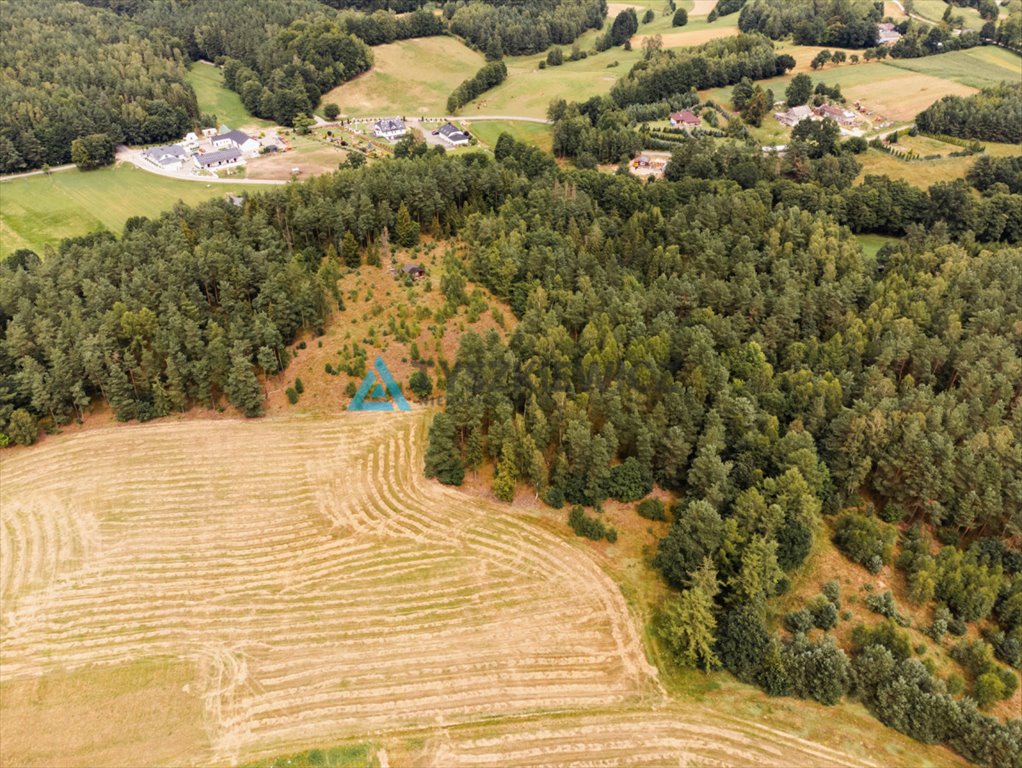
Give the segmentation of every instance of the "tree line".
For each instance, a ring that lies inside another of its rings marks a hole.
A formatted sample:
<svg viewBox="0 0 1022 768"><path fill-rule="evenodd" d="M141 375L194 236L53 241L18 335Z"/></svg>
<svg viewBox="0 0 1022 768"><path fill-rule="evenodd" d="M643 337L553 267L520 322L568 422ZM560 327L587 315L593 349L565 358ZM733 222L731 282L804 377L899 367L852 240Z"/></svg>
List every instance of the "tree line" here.
<svg viewBox="0 0 1022 768"><path fill-rule="evenodd" d="M507 68L503 61L488 62L472 77L462 82L450 95L447 102L447 110L449 114L453 114L460 108L486 91L492 89L506 80L507 76Z"/></svg>
<svg viewBox="0 0 1022 768"><path fill-rule="evenodd" d="M443 16L449 20L451 31L466 40L493 61L505 55L524 55L544 51L552 45L569 44L587 30L602 28L607 12L606 0L517 0L513 2L502 0L479 1L451 0L443 5Z"/></svg>
<svg viewBox="0 0 1022 768"><path fill-rule="evenodd" d="M916 126L924 132L985 141L1022 144L1022 83L1003 83L998 86L987 88L971 96L945 96L917 115Z"/></svg>

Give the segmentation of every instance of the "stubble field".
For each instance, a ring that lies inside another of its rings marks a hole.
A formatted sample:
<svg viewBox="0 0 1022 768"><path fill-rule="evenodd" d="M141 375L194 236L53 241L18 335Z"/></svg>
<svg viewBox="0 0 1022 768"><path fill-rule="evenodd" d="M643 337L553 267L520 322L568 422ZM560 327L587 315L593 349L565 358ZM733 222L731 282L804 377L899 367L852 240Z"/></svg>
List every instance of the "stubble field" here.
<svg viewBox="0 0 1022 768"><path fill-rule="evenodd" d="M6 454L0 465L2 640L0 644L1 764L22 766L227 764L359 739L391 752L393 765L591 765L699 763L859 765L871 760L803 739L790 728L773 729L699 703L680 705L666 695L643 651L637 624L618 588L580 545L562 539L530 514L442 487L420 476L426 416L419 410L408 414L271 418L256 422L187 420L92 430L48 440L39 447Z"/></svg>

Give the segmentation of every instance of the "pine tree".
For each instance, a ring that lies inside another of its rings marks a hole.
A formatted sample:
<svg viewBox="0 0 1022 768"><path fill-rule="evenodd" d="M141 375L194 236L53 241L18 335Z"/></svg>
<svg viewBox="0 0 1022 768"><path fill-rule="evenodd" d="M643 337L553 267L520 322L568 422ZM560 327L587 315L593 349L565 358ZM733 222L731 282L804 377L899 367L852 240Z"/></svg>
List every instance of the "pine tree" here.
<svg viewBox="0 0 1022 768"><path fill-rule="evenodd" d="M406 248L411 248L417 245L419 241L420 227L411 217L406 205L403 201L399 207L396 218L395 231L396 229L396 238L399 245Z"/></svg>
<svg viewBox="0 0 1022 768"><path fill-rule="evenodd" d="M344 235L341 242L341 252L344 263L350 268L354 269L359 267L361 262L359 244L351 231L347 230Z"/></svg>
<svg viewBox="0 0 1022 768"><path fill-rule="evenodd" d="M429 440L425 458L425 473L427 477L435 477L442 483L449 485L460 485L464 478L464 467L461 459L456 427L453 419L446 413L439 413L434 418L429 430Z"/></svg>
<svg viewBox="0 0 1022 768"><path fill-rule="evenodd" d="M262 412L262 390L254 373L252 364L242 350L241 343L237 343L232 352L232 360L226 384L225 391L230 402L238 408L248 417L260 416Z"/></svg>
<svg viewBox="0 0 1022 768"><path fill-rule="evenodd" d="M692 576L692 587L669 601L665 609L661 635L679 663L691 667L697 666L709 671L720 666L720 662L713 650L715 639L716 620L713 613L714 605L713 599L719 590L716 572L710 559L705 558L700 568Z"/></svg>

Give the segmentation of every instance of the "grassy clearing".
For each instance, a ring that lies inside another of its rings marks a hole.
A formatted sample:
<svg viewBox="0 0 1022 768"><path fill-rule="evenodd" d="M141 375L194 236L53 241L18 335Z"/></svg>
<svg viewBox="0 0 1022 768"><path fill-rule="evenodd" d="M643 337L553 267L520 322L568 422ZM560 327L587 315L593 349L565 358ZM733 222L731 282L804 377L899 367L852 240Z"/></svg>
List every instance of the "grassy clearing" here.
<svg viewBox="0 0 1022 768"><path fill-rule="evenodd" d="M914 0L914 13L940 25L948 4L943 0ZM961 16L964 20L966 29L979 31L985 23L975 8L953 6L951 10L953 16Z"/></svg>
<svg viewBox="0 0 1022 768"><path fill-rule="evenodd" d="M887 60L886 65L923 74L942 78L977 89L993 86L1003 81L1017 82L1022 78L1022 58L1010 51L994 46L986 46L934 56L912 59Z"/></svg>
<svg viewBox="0 0 1022 768"><path fill-rule="evenodd" d="M484 63L484 57L452 37L441 36L406 40L374 47L375 62L372 70L332 90L323 97L322 104L336 103L344 116L427 115L445 115L448 95L463 81L471 77Z"/></svg>
<svg viewBox="0 0 1022 768"><path fill-rule="evenodd" d="M868 175L885 175L893 179L906 181L924 189L940 181L947 181L958 178L964 178L978 156L956 157L945 157L935 160L905 161L874 149L870 149L857 158L863 167L858 178L859 183ZM1009 156L1022 154L1022 148L1014 145L989 143L985 145L987 154L994 156ZM922 140L933 142L925 137L902 137L905 142ZM937 142L945 147L950 146Z"/></svg>
<svg viewBox="0 0 1022 768"><path fill-rule="evenodd" d="M865 254L871 257L875 257L879 250L886 244L890 242L896 242L896 238L873 234L860 234L856 236L860 243Z"/></svg>
<svg viewBox="0 0 1022 768"><path fill-rule="evenodd" d="M240 96L224 86L221 70L214 65L203 61L193 63L186 78L196 92L200 113L215 114L219 123L228 125L231 129L239 129L247 127L264 127L272 125L272 122L256 118L248 113L241 101Z"/></svg>
<svg viewBox="0 0 1022 768"><path fill-rule="evenodd" d="M0 184L0 254L5 255L20 248L30 248L41 254L45 245L55 245L62 238L82 235L101 229L119 232L127 219L133 216L155 216L180 201L193 204L229 193L252 188L240 185L214 184L172 179L152 174L131 165L120 166L85 172L74 170L7 181Z"/></svg>
<svg viewBox="0 0 1022 768"><path fill-rule="evenodd" d="M337 170L339 164L346 159L347 154L343 149L336 147L316 138L320 131L310 136L293 135L289 137L292 151L261 156L248 161L246 168L246 178L257 179L290 179L292 168L299 167L302 178Z"/></svg>
<svg viewBox="0 0 1022 768"><path fill-rule="evenodd" d="M468 120L465 125L479 141L493 149L501 133L507 133L517 140L534 145L547 152L552 151L552 131L550 126L542 124L511 121L484 121L472 122Z"/></svg>

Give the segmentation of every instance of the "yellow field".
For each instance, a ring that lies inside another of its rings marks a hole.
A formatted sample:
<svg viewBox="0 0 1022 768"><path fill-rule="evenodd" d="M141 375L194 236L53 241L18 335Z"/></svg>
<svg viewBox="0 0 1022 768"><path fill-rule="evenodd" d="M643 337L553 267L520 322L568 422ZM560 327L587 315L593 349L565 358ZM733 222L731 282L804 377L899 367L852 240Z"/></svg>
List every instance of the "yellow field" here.
<svg viewBox="0 0 1022 768"><path fill-rule="evenodd" d="M0 765L224 765L338 743L371 743L379 764L438 766L479 765L877 765L879 749L902 763L956 763L949 753L915 744L874 724L859 707L843 707L840 728L825 724L834 711L790 699L774 701L716 675L720 696L682 702L667 693L644 653L638 625L618 587L589 554L591 545L565 538L533 511L500 505L425 481L420 472L427 413L271 417L263 420L181 420L87 430L5 453L0 461L2 640L0 644Z"/></svg>

